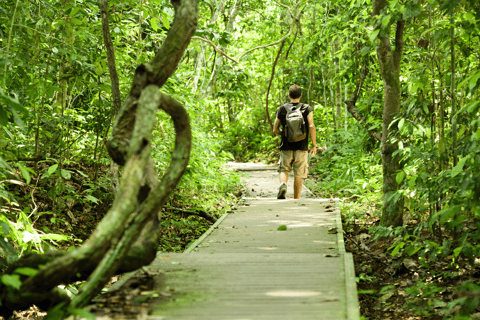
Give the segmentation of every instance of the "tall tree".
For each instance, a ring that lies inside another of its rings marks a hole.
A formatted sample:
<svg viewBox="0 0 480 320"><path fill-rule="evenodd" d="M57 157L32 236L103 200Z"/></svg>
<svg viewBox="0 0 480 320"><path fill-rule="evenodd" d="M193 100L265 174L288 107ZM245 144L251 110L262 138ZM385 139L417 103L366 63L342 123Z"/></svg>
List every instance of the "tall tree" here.
<svg viewBox="0 0 480 320"><path fill-rule="evenodd" d="M373 14L376 30L378 30L376 51L384 88L383 116L383 120L381 144L381 149L383 173L383 191L384 195L381 224L385 226L399 226L403 224L403 209L404 203L403 196L398 193L399 185L396 179L396 175L402 167L399 155L394 154L398 149L398 141L396 136L397 130L397 125L392 123L400 110L401 100L400 72L401 60L404 44L403 38L405 22L401 17L394 23L396 26L395 31L393 47L390 38L390 24L383 28L383 19L387 18L391 19L394 13L387 13L388 0L373 0Z"/></svg>

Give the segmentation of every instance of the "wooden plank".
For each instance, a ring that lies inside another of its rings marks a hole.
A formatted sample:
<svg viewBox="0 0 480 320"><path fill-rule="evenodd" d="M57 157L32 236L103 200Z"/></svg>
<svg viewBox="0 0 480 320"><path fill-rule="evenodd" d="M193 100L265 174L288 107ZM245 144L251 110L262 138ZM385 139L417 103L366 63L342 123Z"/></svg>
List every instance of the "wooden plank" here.
<svg viewBox="0 0 480 320"><path fill-rule="evenodd" d="M175 289L175 300L162 304L158 304L152 314L153 318L172 319L304 319L346 319L345 297L345 286L343 281L337 281L344 278L343 257L329 257L317 254L290 254L225 253L205 254L193 253L191 254L162 255L150 266L164 271L164 285Z"/></svg>

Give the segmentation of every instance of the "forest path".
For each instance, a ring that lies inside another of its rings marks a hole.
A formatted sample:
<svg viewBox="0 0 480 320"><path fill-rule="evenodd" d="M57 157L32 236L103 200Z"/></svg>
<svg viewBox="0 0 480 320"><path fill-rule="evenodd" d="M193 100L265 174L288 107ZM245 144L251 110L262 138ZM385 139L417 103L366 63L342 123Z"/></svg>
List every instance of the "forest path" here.
<svg viewBox="0 0 480 320"><path fill-rule="evenodd" d="M148 269L158 273L155 290L170 298L150 305L152 312L146 320L195 319L255 320L260 319L344 319L355 320L360 319L352 255L345 252L340 214L333 199L314 199L310 191L304 188L301 200L292 200L293 178L289 178L287 200L277 200L278 174L273 166L245 164L229 164L233 169L245 171L244 179L249 191L244 196L244 204L236 210L221 217L216 224L183 253L160 253ZM276 230L281 226L287 226L285 231Z"/></svg>

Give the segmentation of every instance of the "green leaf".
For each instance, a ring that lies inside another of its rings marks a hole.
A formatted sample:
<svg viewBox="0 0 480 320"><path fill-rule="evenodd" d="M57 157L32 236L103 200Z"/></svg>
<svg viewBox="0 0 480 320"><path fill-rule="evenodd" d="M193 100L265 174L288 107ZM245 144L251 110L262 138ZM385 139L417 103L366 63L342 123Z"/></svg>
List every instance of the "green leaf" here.
<svg viewBox="0 0 480 320"><path fill-rule="evenodd" d="M3 276L2 274L1 280L3 284L14 288L18 290L21 288L22 284L22 283L20 280L20 276L16 274L11 275L9 274L4 274Z"/></svg>
<svg viewBox="0 0 480 320"><path fill-rule="evenodd" d="M461 252L463 248L464 247L458 247L453 250L454 255L453 255L455 258L458 257L458 256Z"/></svg>
<svg viewBox="0 0 480 320"><path fill-rule="evenodd" d="M373 42L375 41L380 31L380 29L377 29L373 31L369 38L370 38L370 41Z"/></svg>
<svg viewBox="0 0 480 320"><path fill-rule="evenodd" d="M0 89L0 101L2 101L10 108L23 113L28 113L28 110L22 105L21 105L16 96L13 98L7 95L5 95L4 91Z"/></svg>
<svg viewBox="0 0 480 320"><path fill-rule="evenodd" d="M152 29L153 29L156 33L158 29L157 18L152 18L150 21Z"/></svg>
<svg viewBox="0 0 480 320"><path fill-rule="evenodd" d="M470 158L470 155L466 155L468 156L463 157L451 171L451 176L454 177L463 172L463 168L465 164L466 160Z"/></svg>
<svg viewBox="0 0 480 320"><path fill-rule="evenodd" d="M97 204L98 204L99 201L100 200L91 195L86 195L85 198Z"/></svg>
<svg viewBox="0 0 480 320"><path fill-rule="evenodd" d="M52 166L48 168L48 174L50 175L54 173L57 169L58 168L58 164L56 164L52 165Z"/></svg>
<svg viewBox="0 0 480 320"><path fill-rule="evenodd" d="M8 236L9 232L10 232L10 228L8 224L8 223L1 221L0 222L0 226L2 227L3 235L4 237Z"/></svg>
<svg viewBox="0 0 480 320"><path fill-rule="evenodd" d="M71 179L71 171L63 169L61 169L61 175L64 179L68 180Z"/></svg>
<svg viewBox="0 0 480 320"><path fill-rule="evenodd" d="M404 125L405 119L403 118L401 119L400 120L398 124L398 129L401 131Z"/></svg>
<svg viewBox="0 0 480 320"><path fill-rule="evenodd" d="M94 315L87 310L85 309L70 309L69 307L69 311L78 317L82 319L93 320L97 319L96 318Z"/></svg>
<svg viewBox="0 0 480 320"><path fill-rule="evenodd" d="M163 23L164 27L168 30L170 28L170 24L168 18L168 17L164 12L163 17Z"/></svg>
<svg viewBox="0 0 480 320"><path fill-rule="evenodd" d="M399 171L401 172L398 172L396 176L396 180L397 184L400 184L404 179L406 175L407 174L403 171Z"/></svg>
<svg viewBox="0 0 480 320"><path fill-rule="evenodd" d="M392 252L391 255L392 257L397 255L401 248L403 248L405 244L405 242L399 242L395 247Z"/></svg>
<svg viewBox="0 0 480 320"><path fill-rule="evenodd" d="M37 274L38 272L38 270L33 268L26 267L22 267L14 270L14 273L26 276L33 276Z"/></svg>
<svg viewBox="0 0 480 320"><path fill-rule="evenodd" d="M30 184L31 179L30 175L28 171L25 167L20 164L17 164L17 166L19 169L22 175L26 181L27 184Z"/></svg>
<svg viewBox="0 0 480 320"><path fill-rule="evenodd" d="M286 225L282 225L278 227L277 230L278 231L283 231L287 230L287 226Z"/></svg>
<svg viewBox="0 0 480 320"><path fill-rule="evenodd" d="M10 242L5 241L4 237L0 237L0 247L6 255L7 261L10 265L18 260L18 255L12 244L8 243Z"/></svg>
<svg viewBox="0 0 480 320"><path fill-rule="evenodd" d="M360 56L361 54L362 56L369 52L371 49L371 47L369 46L365 46L360 50L359 54L360 52Z"/></svg>
<svg viewBox="0 0 480 320"><path fill-rule="evenodd" d="M57 234L45 234L40 236L41 238L45 238L56 241L66 241L68 240L68 236L67 235Z"/></svg>

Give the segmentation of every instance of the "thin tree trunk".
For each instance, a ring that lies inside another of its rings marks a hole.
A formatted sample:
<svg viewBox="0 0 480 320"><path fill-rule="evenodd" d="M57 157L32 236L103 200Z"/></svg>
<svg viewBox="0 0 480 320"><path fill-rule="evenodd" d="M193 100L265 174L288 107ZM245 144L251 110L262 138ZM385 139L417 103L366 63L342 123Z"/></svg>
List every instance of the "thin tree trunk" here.
<svg viewBox="0 0 480 320"><path fill-rule="evenodd" d="M44 84L42 90L43 91L39 113L37 117L37 124L35 132L35 142L34 157L35 159L39 158L38 150L39 146L39 137L40 135L39 130L44 110L44 105L46 92L46 88L49 71L50 59L48 59L45 71L44 80ZM37 159L34 163L34 171L37 172L37 161L38 163ZM51 58L51 53L50 56Z"/></svg>
<svg viewBox="0 0 480 320"><path fill-rule="evenodd" d="M452 114L452 144L453 166L455 166L458 160L456 151L457 145L457 126L456 103L456 98L455 69L456 71L455 64L455 40L454 31L455 33L453 11L452 9L450 22L451 24L451 32L450 36L451 36L450 42L451 66L451 92Z"/></svg>
<svg viewBox="0 0 480 320"><path fill-rule="evenodd" d="M202 42L200 51L197 56L195 60L195 71L192 88L192 93L195 94L199 91L199 82L201 77L201 73L204 68L205 60L205 51L206 45ZM212 15L210 19L210 24L214 24L218 17L221 11L222 13L225 6L226 0L221 0L219 6L212 11Z"/></svg>
<svg viewBox="0 0 480 320"><path fill-rule="evenodd" d="M334 92L334 88L332 79L330 76L330 96L331 100L332 114L334 128L334 132L337 128L337 124L336 111L336 101Z"/></svg>
<svg viewBox="0 0 480 320"><path fill-rule="evenodd" d="M105 48L107 53L107 61L111 82L113 106L111 113L111 119L115 118L121 107L121 98L118 75L116 67L115 54L114 48L109 27L108 0L100 0L99 5L102 18L102 30ZM110 167L111 189L114 193L118 190L119 182L119 169L117 164L112 159ZM139 41L141 41L141 31L139 28ZM141 52L139 48L138 58ZM139 27L141 29L141 23Z"/></svg>
<svg viewBox="0 0 480 320"><path fill-rule="evenodd" d="M402 168L399 155L393 155L398 149L398 140L394 140L396 134L398 129L396 125L391 125L400 108L401 102L400 69L401 59L404 44L403 39L405 21L401 20L396 23L395 43L393 52L388 31L383 37L380 33L377 38L379 41L377 45L377 56L384 85L384 96L382 140L381 147L383 174L383 204L381 222L382 226L401 226L403 223L403 213L404 199L402 195L398 193L399 185L396 180L396 175ZM379 15L387 6L387 0L373 0L373 17Z"/></svg>
<svg viewBox="0 0 480 320"><path fill-rule="evenodd" d="M329 124L328 105L327 97L326 92L326 80L324 75L322 72L323 86L323 96L325 112L326 124L326 140L328 143L329 139Z"/></svg>
<svg viewBox="0 0 480 320"><path fill-rule="evenodd" d="M269 94L270 90L274 77L275 73L275 69L280 56L281 52L283 49L285 41L282 41L278 50L274 63L273 63L271 75L266 95L266 101L265 110L267 119L271 129L272 135L275 136L275 134L273 134L273 124L269 114L268 103L269 105Z"/></svg>

